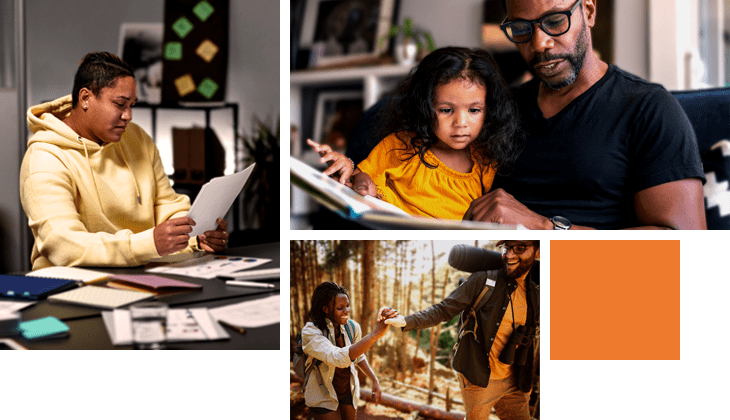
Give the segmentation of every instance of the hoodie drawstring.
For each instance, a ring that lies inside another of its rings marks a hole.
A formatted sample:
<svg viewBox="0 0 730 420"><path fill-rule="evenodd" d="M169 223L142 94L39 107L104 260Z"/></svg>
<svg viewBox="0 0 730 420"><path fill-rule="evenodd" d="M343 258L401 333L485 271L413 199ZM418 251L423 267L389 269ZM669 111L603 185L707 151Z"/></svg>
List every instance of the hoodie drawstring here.
<svg viewBox="0 0 730 420"><path fill-rule="evenodd" d="M81 136L78 136L78 139L82 144L84 148L86 160L89 167L94 185L97 198L101 212L105 216L106 216L104 212L103 205L100 195L93 168L92 167L90 161L87 147Z"/></svg>
<svg viewBox="0 0 730 420"><path fill-rule="evenodd" d="M140 206L141 204L141 195L140 191L138 187L138 183L134 173L127 162L127 161L123 148L120 147L121 155L122 160L132 176L137 198L137 201Z"/></svg>
<svg viewBox="0 0 730 420"><path fill-rule="evenodd" d="M78 136L78 139L82 144L84 148L86 160L90 170L101 212L105 215L103 208L103 204L100 195L93 168L91 166L88 150L85 142L83 141L81 136ZM141 205L141 194L138 185L136 177L130 167L124 154L123 149L121 152L121 158L124 164L132 176L136 194L138 204Z"/></svg>

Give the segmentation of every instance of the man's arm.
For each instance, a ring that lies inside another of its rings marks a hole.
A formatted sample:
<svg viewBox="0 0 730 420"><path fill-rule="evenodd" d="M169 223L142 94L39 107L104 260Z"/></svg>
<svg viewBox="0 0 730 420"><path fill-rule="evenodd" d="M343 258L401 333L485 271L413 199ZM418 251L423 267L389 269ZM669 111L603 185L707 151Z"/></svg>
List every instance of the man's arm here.
<svg viewBox="0 0 730 420"><path fill-rule="evenodd" d="M465 309L471 306L475 297L484 286L486 279L487 272L478 272L472 274L463 284L455 289L445 298L441 301L424 310L405 316L405 325L402 331L407 331L428 328L449 320L453 318Z"/></svg>
<svg viewBox="0 0 730 420"><path fill-rule="evenodd" d="M690 178L665 183L637 192L634 197L635 214L640 225L631 229L706 229L702 183L699 179ZM473 201L464 216L464 220L473 220L505 224L521 224L530 229L553 229L553 224L548 218L534 212L518 201L513 196L501 189L496 189ZM578 230L593 229L588 227L573 225L570 230Z"/></svg>
<svg viewBox="0 0 730 420"><path fill-rule="evenodd" d="M706 229L703 189L701 181L695 178L689 178L666 183L645 189L636 193L634 197L634 203L637 219L642 226L637 229L663 228L668 229Z"/></svg>

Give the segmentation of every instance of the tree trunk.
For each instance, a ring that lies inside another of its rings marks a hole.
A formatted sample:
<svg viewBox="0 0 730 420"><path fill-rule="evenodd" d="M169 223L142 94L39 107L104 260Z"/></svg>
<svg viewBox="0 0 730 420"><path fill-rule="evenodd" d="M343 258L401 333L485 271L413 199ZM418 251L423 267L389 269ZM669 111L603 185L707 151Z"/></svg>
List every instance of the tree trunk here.
<svg viewBox="0 0 730 420"><path fill-rule="evenodd" d="M373 283L374 275L373 271L375 267L374 263L375 249L374 250L375 243L372 241L363 241L363 256L362 271L363 275L362 290L363 294L362 299L362 313L360 322L364 329L364 331L368 331L371 322L373 310L373 295L371 292L373 289Z"/></svg>
<svg viewBox="0 0 730 420"><path fill-rule="evenodd" d="M303 328L302 316L303 312L301 304L301 299L300 292L301 282L290 282L290 289L293 312L291 318L291 336L295 337L298 332ZM292 271L290 274L290 278L299 278L300 274L297 269L299 266L296 262L301 258L300 249L301 242L293 241L290 244L290 255Z"/></svg>
<svg viewBox="0 0 730 420"><path fill-rule="evenodd" d="M432 393L434 386L434 366L437 347L436 330L433 326L430 330L430 344L429 351L430 349L429 366L429 383L428 387L429 391L428 398L428 404L432 404L433 397ZM431 240L432 264L431 275L432 285L431 304L435 303L436 280L435 273L435 253L433 244L433 240Z"/></svg>
<svg viewBox="0 0 730 420"><path fill-rule="evenodd" d="M466 414L462 412L449 412L427 405L422 404L407 400L391 395L385 393L381 393L381 397L378 403L398 410L407 413L414 411L418 411L420 416L427 418L441 420L463 420ZM373 395L370 389L360 388L360 398L366 401L373 401Z"/></svg>

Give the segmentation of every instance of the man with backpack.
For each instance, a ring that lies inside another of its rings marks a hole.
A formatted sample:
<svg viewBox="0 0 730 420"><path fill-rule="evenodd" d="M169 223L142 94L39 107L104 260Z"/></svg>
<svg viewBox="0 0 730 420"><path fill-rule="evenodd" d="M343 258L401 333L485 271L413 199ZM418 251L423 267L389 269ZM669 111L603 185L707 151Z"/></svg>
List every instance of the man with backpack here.
<svg viewBox="0 0 730 420"><path fill-rule="evenodd" d="M533 372L535 337L539 327L539 241L509 240L496 243L502 250L503 269L476 272L442 301L424 310L404 317L400 315L385 322L400 327L405 331L427 328L452 319L456 314L461 314L461 327L452 365L458 374L468 420L488 420L493 406L501 420L530 420L529 401Z"/></svg>

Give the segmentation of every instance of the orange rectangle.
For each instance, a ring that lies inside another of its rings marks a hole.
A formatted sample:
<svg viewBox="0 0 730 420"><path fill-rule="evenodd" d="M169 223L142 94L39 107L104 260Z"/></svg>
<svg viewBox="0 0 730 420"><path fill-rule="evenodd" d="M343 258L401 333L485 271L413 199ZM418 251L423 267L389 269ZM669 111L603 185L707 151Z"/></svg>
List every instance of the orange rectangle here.
<svg viewBox="0 0 730 420"><path fill-rule="evenodd" d="M550 242L550 360L680 360L680 240L561 240Z"/></svg>

